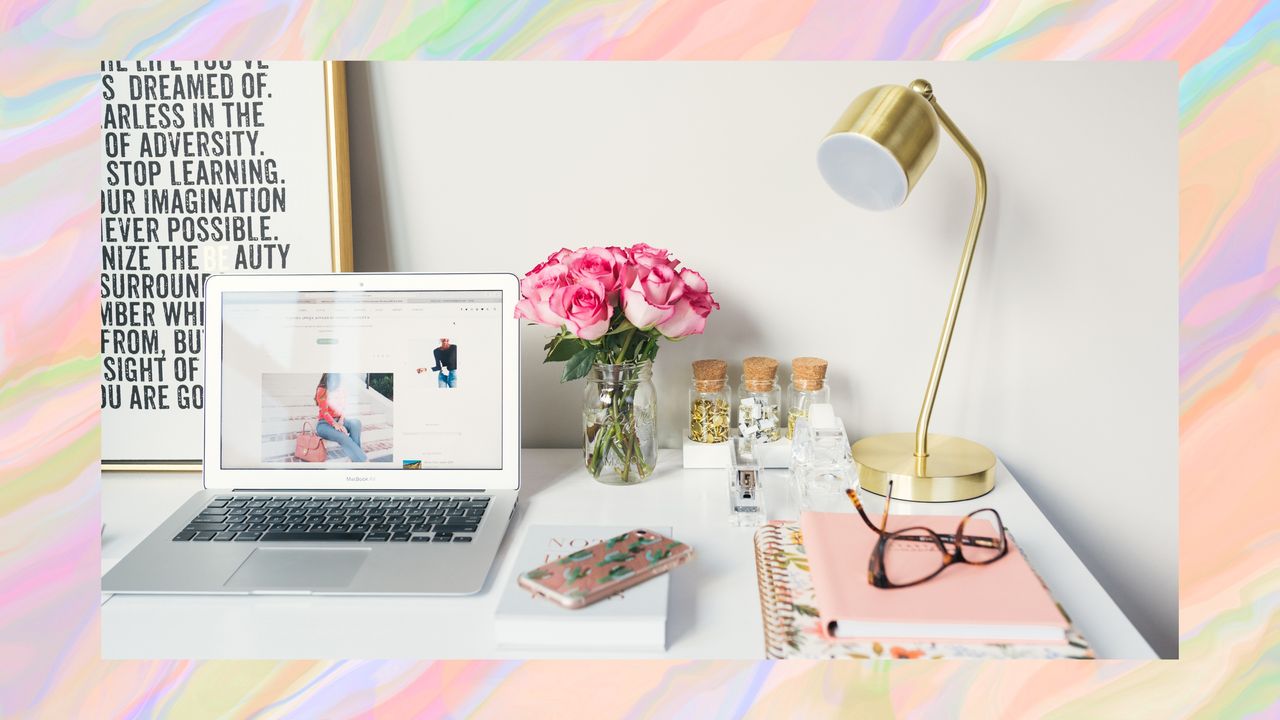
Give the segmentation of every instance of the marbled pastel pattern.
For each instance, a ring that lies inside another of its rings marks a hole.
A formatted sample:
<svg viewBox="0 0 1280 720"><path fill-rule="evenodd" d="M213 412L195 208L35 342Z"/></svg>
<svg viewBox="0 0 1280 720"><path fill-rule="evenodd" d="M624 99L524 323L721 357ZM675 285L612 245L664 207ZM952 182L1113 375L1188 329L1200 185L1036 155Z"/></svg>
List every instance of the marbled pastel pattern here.
<svg viewBox="0 0 1280 720"><path fill-rule="evenodd" d="M1280 713L1280 544L1275 507L1280 504L1280 311L1280 132L1280 5L1275 2L1020 2L858 3L836 0L631 0L626 2L467 0L430 5L339 2L48 2L9 0L0 7L0 389L0 717L121 717L206 714L241 717L451 716L506 718L554 708L558 717L666 717L946 715L1029 717L1273 716ZM1177 662L859 664L716 662L638 662L627 664L512 662L103 662L99 660L97 410L97 60L142 57L315 58L1173 60L1181 73L1181 660Z"/></svg>

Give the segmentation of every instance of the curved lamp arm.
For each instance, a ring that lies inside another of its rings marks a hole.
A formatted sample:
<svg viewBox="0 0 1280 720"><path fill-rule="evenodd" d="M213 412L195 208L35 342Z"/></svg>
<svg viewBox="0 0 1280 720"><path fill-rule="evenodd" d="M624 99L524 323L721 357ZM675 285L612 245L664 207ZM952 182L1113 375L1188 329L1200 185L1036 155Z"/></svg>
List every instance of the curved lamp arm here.
<svg viewBox="0 0 1280 720"><path fill-rule="evenodd" d="M923 81L915 81L910 88L929 101L941 124L971 162L976 184L974 207L960 264L951 295L944 325L934 359L927 389L917 421L915 441L915 453L917 464L923 466L928 455L928 427L941 378L985 210L987 191L986 173L981 157L938 103L929 84Z"/></svg>

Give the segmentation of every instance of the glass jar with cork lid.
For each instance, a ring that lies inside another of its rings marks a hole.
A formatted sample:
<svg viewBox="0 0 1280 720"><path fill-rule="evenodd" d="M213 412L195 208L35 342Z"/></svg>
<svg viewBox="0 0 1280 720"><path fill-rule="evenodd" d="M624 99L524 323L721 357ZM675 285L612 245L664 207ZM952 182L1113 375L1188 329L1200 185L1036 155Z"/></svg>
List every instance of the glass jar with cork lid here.
<svg viewBox="0 0 1280 720"><path fill-rule="evenodd" d="M779 362L771 357L753 356L743 360L743 373L740 386L738 408L738 428L742 437L751 442L772 442L780 439L782 434L781 389L776 379Z"/></svg>
<svg viewBox="0 0 1280 720"><path fill-rule="evenodd" d="M793 360L791 367L792 372L788 395L789 407L787 437L794 438L796 420L808 416L811 405L830 402L830 390L824 379L829 365L824 359L813 357L798 357Z"/></svg>
<svg viewBox="0 0 1280 720"><path fill-rule="evenodd" d="M727 362L717 359L705 359L692 362L693 378L689 393L689 424L690 440L701 443L719 443L729 440L730 392L727 382Z"/></svg>

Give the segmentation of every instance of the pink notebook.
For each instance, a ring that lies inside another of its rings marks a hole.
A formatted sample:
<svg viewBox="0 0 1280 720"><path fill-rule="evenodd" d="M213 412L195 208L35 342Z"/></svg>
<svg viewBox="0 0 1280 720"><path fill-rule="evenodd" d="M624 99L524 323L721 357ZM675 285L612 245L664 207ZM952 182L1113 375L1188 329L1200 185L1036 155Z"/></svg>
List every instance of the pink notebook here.
<svg viewBox="0 0 1280 720"><path fill-rule="evenodd" d="M824 633L832 640L849 640L858 638L952 640L991 642L1065 642L1069 623L1012 540L1008 555L985 567L963 564L947 569L927 582L907 588L879 589L868 583L867 571L870 554L878 538L855 514L804 512L800 522ZM939 533L953 533L960 519L954 516L890 516L887 531L922 525ZM993 528L970 522L967 531L976 534L990 534Z"/></svg>

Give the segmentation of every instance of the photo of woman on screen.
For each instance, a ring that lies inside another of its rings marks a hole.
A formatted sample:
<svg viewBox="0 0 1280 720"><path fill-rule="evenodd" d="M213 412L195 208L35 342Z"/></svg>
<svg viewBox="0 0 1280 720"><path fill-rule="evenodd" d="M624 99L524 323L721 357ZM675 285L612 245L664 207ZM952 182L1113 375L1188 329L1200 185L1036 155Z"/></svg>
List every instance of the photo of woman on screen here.
<svg viewBox="0 0 1280 720"><path fill-rule="evenodd" d="M434 366L429 370L437 373L438 388L455 388L457 384L457 358L458 350L457 345L451 343L450 338L440 338L440 345L433 350ZM424 367L416 369L420 375L429 369Z"/></svg>
<svg viewBox="0 0 1280 720"><path fill-rule="evenodd" d="M341 375L337 373L324 373L316 387L314 399L317 407L317 419L316 434L326 440L337 443L347 455L348 459L354 462L365 462L368 458L361 445L362 422L358 419L345 417L343 413L341 395L338 391L341 385Z"/></svg>

